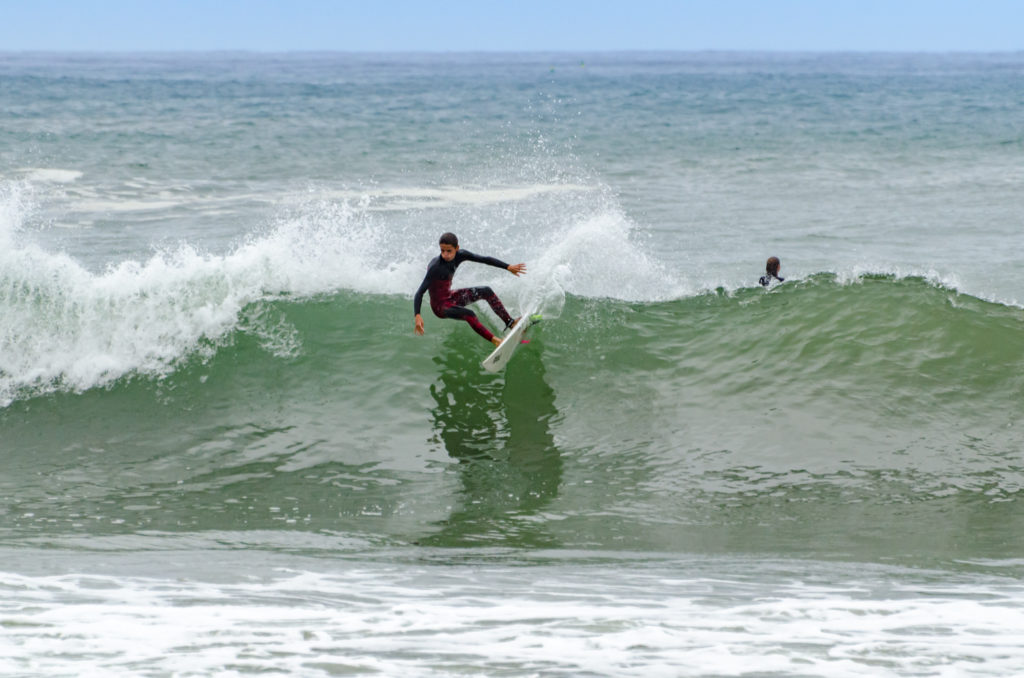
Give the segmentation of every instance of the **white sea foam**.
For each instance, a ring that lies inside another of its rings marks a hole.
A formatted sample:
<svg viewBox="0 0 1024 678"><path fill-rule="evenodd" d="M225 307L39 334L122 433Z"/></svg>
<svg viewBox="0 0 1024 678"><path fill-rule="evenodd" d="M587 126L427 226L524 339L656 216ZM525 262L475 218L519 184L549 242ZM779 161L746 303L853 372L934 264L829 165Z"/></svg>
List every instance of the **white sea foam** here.
<svg viewBox="0 0 1024 678"><path fill-rule="evenodd" d="M185 244L173 251L158 252L145 261L128 260L95 274L65 254L48 252L18 237L24 210L20 196L10 190L0 206L0 268L0 405L7 405L17 393L47 391L55 388L80 390L108 383L129 373L164 374L183 356L210 346L236 327L247 304L303 285L288 286L287 264L276 260L273 249L247 245L226 256L206 255ZM306 286L303 291L320 291Z"/></svg>
<svg viewBox="0 0 1024 678"><path fill-rule="evenodd" d="M79 200L73 206L77 210L96 212L125 212L158 211L165 210L185 204L190 201L180 200Z"/></svg>
<svg viewBox="0 0 1024 678"><path fill-rule="evenodd" d="M34 244L22 228L33 209L30 186L7 182L0 196L0 407L20 394L61 389L82 390L106 384L129 374L165 375L184 357L210 349L243 325L261 337L268 350L289 355L301 350L301 340L290 327L243 323L243 314L257 302L282 296L301 298L344 291L410 297L419 284L428 260L435 256L440 230L456 229L466 249L529 265L527 275L517 280L491 267L467 266L460 270L456 286L491 284L516 313L537 308L550 317L559 316L565 295L641 302L674 300L722 287L731 292L752 284L744 277L717 274L714 280L671 267L656 257L653 241L603 191L530 185L515 189L394 189L390 196L418 196L446 201L438 217L416 209L403 219L376 209L383 193L368 193L351 200L313 200L301 204L224 253L210 253L188 243L150 253L147 258L122 260L96 273L65 253L48 251ZM960 291L965 288L958 276L928 268L853 265L837 272L840 283L853 284L870 273L923 277L936 285ZM822 270L801 271L798 267L787 275L793 282ZM980 296L1008 304L1001 295ZM510 201L496 208L489 201ZM471 207L451 207L462 200Z"/></svg>
<svg viewBox="0 0 1024 678"><path fill-rule="evenodd" d="M67 208L77 213L93 213L107 215L111 214L141 212L165 212L180 208L186 208L205 214L211 214L235 212L241 205L265 204L274 201L274 197L254 194L234 194L227 196L205 196L192 194L187 186L177 186L170 188L157 189L145 186L132 186L127 183L125 187L132 190L121 190L113 195L86 188L76 190Z"/></svg>
<svg viewBox="0 0 1024 678"><path fill-rule="evenodd" d="M482 206L521 201L543 196L568 193L585 193L589 191L588 187L576 184L537 184L525 186L485 187L481 186L403 187L380 188L372 190L323 190L314 192L318 200L345 201L358 201L369 197L368 209L375 211L403 211L414 209L447 208L466 205ZM299 198L293 197L284 199L294 202ZM301 198L304 203L309 198Z"/></svg>
<svg viewBox="0 0 1024 678"><path fill-rule="evenodd" d="M678 298L694 291L675 278L664 265L645 253L644 248L634 241L635 231L630 221L617 210L608 210L565 225L561 228L552 229L536 250L537 268L542 276L556 279L568 291L579 296L635 301L652 301Z"/></svg>
<svg viewBox="0 0 1024 678"><path fill-rule="evenodd" d="M420 282L428 260L436 255L438 231L399 225L374 211L374 198L366 196L357 201L318 201L306 204L222 254L207 253L188 243L155 251L148 258L123 260L95 273L69 255L40 248L21 229L32 206L16 186L8 184L0 203L0 308L0 404L6 405L20 392L43 392L55 389L82 390L106 384L129 374L165 375L182 357L211 348L239 326L243 313L255 302L285 296L299 298L346 291L410 297ZM549 316L557 315L566 292L581 296L633 300L665 299L683 293L683 288L633 240L632 224L617 210L568 212L562 221L495 227L484 220L464 216L460 229L469 250L529 264L528 275L517 280L490 267L467 266L455 284L492 284L517 312L538 307ZM264 338L273 351L295 352L301 341L286 327L276 327ZM534 195L534 188L526 188L521 196Z"/></svg>
<svg viewBox="0 0 1024 678"><path fill-rule="evenodd" d="M731 574L729 562L718 575L684 574L693 564L678 569L641 564L624 569L621 565L543 567L392 565L345 567L332 573L290 571L234 582L80 574L55 576L0 575L0 673L7 675L106 675L126 670L181 675L217 675L229 672L268 671L291 675L334 673L425 676L452 675L741 676L752 672L850 677L941 676L1008 676L1024 667L1024 589L1014 580L885 570L817 566L828 575L761 564L748 575Z"/></svg>
<svg viewBox="0 0 1024 678"><path fill-rule="evenodd" d="M74 183L83 176L83 172L76 170L53 168L23 168L14 170L14 174L32 182L59 184L67 184Z"/></svg>

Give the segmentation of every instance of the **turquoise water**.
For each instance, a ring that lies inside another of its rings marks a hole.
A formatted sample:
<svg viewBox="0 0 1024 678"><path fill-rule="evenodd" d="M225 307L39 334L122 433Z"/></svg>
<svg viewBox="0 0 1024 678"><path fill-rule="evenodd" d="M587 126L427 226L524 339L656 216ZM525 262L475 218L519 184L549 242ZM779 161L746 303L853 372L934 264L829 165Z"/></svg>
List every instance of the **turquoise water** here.
<svg viewBox="0 0 1024 678"><path fill-rule="evenodd" d="M1021 310L1021 58L1017 55L55 55L0 55L0 442L0 672L11 675L556 675L829 676L1012 675L1024 659L1021 526L1024 337ZM503 374L479 368L488 346L463 324L426 317L426 336L413 335L411 299L441 232L450 230L471 250L529 264L523 279L467 263L455 283L491 285L514 311L539 305L546 316ZM763 291L756 283L768 255L780 256L786 282Z"/></svg>

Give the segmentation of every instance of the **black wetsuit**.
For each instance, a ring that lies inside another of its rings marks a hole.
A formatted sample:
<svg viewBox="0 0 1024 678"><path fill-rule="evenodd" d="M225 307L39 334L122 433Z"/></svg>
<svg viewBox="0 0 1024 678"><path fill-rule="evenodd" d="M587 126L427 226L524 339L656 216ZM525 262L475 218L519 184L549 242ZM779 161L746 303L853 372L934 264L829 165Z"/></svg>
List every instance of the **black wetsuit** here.
<svg viewBox="0 0 1024 678"><path fill-rule="evenodd" d="M495 258L476 255L464 249L459 249L450 263L439 256L433 259L428 266L426 275L414 298L414 312L420 315L423 293L429 291L431 309L437 317L466 320L476 332L490 342L494 335L479 321L474 312L465 306L479 300L485 300L507 326L512 323L512 319L490 287L485 286L451 290L451 283L457 267L465 261L481 263L499 268L508 269L508 264Z"/></svg>
<svg viewBox="0 0 1024 678"><path fill-rule="evenodd" d="M765 287L769 286L773 278L779 281L779 282L783 282L785 279L774 274L766 274L759 279L760 284Z"/></svg>

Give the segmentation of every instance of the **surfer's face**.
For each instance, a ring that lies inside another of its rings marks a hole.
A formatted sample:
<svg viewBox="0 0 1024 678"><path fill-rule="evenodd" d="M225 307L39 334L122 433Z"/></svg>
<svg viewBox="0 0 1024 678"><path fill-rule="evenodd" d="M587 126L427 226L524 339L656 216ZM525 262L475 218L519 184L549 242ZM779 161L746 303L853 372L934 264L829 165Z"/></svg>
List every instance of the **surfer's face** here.
<svg viewBox="0 0 1024 678"><path fill-rule="evenodd" d="M440 250L442 259L446 261L452 261L456 254L459 248L455 246L448 244L440 244Z"/></svg>

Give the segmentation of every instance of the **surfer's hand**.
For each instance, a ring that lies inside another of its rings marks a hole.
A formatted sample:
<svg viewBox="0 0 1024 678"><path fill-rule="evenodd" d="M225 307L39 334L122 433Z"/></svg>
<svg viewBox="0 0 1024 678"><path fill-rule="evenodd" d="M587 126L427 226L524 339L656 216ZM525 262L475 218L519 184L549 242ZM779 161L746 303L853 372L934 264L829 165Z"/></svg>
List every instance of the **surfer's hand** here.
<svg viewBox="0 0 1024 678"><path fill-rule="evenodd" d="M521 263L517 264L508 266L508 270L514 275L518 277L526 272L526 267L525 263Z"/></svg>
<svg viewBox="0 0 1024 678"><path fill-rule="evenodd" d="M415 319L415 324L414 331L416 335L424 335L424 325L422 317L420 314L416 314Z"/></svg>

